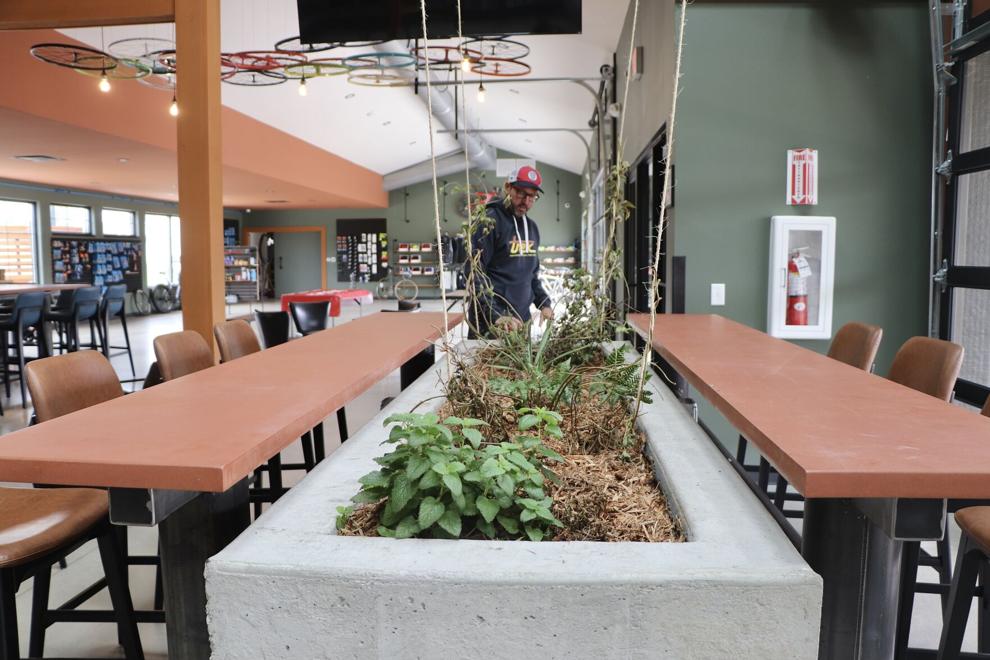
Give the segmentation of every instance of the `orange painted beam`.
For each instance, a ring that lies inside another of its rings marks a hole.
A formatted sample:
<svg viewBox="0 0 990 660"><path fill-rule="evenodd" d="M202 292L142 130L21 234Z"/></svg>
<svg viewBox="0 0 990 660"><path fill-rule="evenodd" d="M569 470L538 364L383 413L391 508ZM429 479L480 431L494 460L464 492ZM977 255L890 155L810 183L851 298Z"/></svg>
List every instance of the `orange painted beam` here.
<svg viewBox="0 0 990 660"><path fill-rule="evenodd" d="M174 0L3 0L0 4L0 30L21 29L64 28L157 23L172 22L174 15Z"/></svg>
<svg viewBox="0 0 990 660"><path fill-rule="evenodd" d="M220 0L176 0L176 51L183 60L182 74L178 76L176 92L180 110L177 120L177 141L179 214L182 219L181 243L182 253L183 327L200 333L213 347L213 325L225 321L223 262L223 187L222 183L220 70L216 63L220 58Z"/></svg>

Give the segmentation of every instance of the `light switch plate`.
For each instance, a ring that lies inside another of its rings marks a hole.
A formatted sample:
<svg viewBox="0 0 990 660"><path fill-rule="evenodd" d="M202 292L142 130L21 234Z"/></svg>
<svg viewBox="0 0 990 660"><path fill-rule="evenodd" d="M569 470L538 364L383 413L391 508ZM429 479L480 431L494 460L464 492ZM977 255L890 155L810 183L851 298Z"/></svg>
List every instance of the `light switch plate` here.
<svg viewBox="0 0 990 660"><path fill-rule="evenodd" d="M725 306L725 283L711 283L711 306Z"/></svg>

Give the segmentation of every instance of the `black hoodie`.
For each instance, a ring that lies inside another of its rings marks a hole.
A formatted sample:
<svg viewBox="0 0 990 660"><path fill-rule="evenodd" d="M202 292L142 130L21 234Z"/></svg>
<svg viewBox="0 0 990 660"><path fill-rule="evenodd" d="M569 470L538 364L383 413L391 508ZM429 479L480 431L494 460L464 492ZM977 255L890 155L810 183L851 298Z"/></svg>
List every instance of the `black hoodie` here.
<svg viewBox="0 0 990 660"><path fill-rule="evenodd" d="M486 205L486 215L494 221L491 227L478 229L472 238L473 250L480 252L479 263L481 273L476 276L475 289L478 295L480 319L474 321L480 333L487 333L487 327L500 317L510 314L524 321L530 320L530 306L534 303L541 309L552 304L539 279L539 231L536 223L527 217L516 218L504 204L504 198L499 198ZM486 291L489 283L493 291ZM525 243L527 232L529 243Z"/></svg>

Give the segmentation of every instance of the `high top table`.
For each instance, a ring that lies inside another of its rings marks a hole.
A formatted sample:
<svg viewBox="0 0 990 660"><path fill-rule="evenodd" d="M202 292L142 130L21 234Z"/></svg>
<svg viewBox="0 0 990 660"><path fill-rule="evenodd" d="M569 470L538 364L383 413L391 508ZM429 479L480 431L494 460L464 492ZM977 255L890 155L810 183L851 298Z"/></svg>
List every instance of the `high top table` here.
<svg viewBox="0 0 990 660"><path fill-rule="evenodd" d="M897 607L904 545L942 537L948 499L990 499L990 419L718 316L710 315L657 315L653 348L761 452L806 499L801 553L824 581L820 658L834 660L894 658ZM645 339L649 325L649 315L629 315L628 322Z"/></svg>
<svg viewBox="0 0 990 660"><path fill-rule="evenodd" d="M0 437L0 481L109 487L111 521L127 525L159 525L170 658L207 659L210 653L205 611L204 563L248 526L247 478L255 468L396 369L402 367L404 385L414 376L409 366L422 374L433 362L433 342L441 336L442 313L378 313L306 337ZM460 314L449 314L450 328L461 322Z"/></svg>
<svg viewBox="0 0 990 660"><path fill-rule="evenodd" d="M27 283L0 283L0 297L6 297L15 296L23 293L46 292L55 292L83 288L92 285L79 283L75 284L49 284Z"/></svg>

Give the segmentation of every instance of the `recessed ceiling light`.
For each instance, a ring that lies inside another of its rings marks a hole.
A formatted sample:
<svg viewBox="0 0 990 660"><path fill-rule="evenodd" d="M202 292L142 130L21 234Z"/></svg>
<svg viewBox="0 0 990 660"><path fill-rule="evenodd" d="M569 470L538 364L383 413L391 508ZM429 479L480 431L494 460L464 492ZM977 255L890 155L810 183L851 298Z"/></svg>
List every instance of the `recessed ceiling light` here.
<svg viewBox="0 0 990 660"><path fill-rule="evenodd" d="M24 155L19 155L13 156L14 159L31 162L40 163L44 163L60 161L64 161L65 159L60 157L43 154L28 154Z"/></svg>

